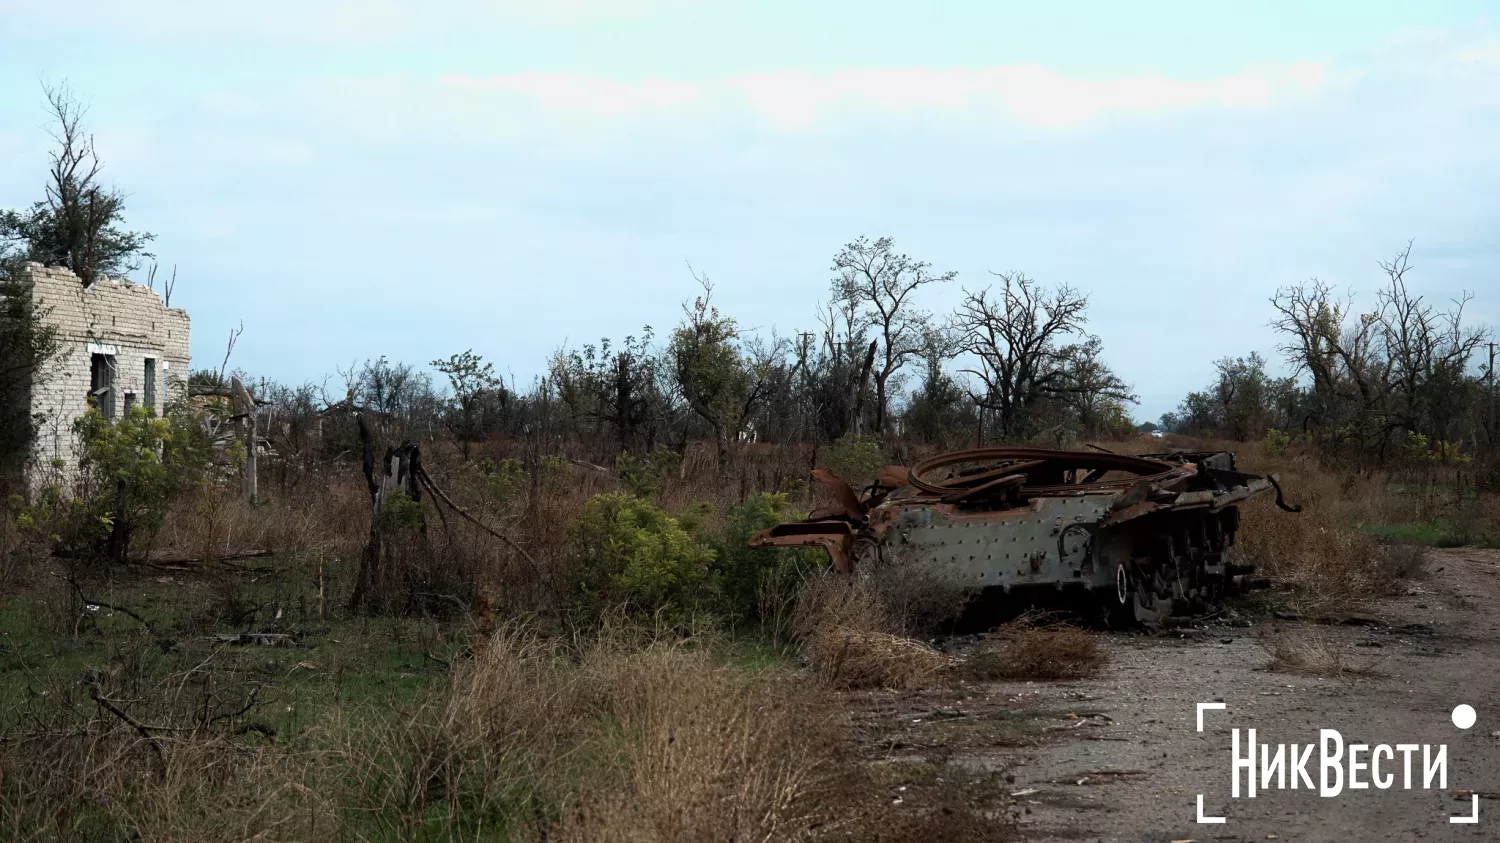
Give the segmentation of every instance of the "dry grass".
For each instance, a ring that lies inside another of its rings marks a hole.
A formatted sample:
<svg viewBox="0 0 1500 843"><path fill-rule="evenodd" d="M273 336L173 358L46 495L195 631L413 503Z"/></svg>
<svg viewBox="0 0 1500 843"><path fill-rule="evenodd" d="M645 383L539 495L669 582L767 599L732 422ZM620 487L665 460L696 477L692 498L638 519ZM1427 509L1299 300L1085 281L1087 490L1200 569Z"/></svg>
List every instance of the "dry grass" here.
<svg viewBox="0 0 1500 843"><path fill-rule="evenodd" d="M513 625L477 643L472 661L457 668L451 683L398 707L369 701L335 707L295 740L274 743L236 733L232 718L220 728L195 728L191 693L174 698L167 687L140 688L136 699L120 703L149 734L77 698L80 692L59 686L32 704L31 729L10 731L0 749L0 837L18 840L145 839L149 840L478 839L609 841L792 839L807 832L821 816L844 809L836 782L847 777L840 707L820 687L773 672L750 673L725 664L704 641L666 639L635 631L615 632L599 640L567 643ZM108 677L108 695L125 701L129 675Z"/></svg>
<svg viewBox="0 0 1500 843"><path fill-rule="evenodd" d="M1098 635L1069 625L1040 623L1036 619L1024 617L1003 626L983 641L959 668L959 673L968 678L983 680L1059 680L1088 678L1098 675L1107 663L1108 658Z"/></svg>
<svg viewBox="0 0 1500 843"><path fill-rule="evenodd" d="M723 664L695 643L616 634L569 653L555 641L513 628L496 633L476 650L473 663L458 672L450 694L392 729L348 742L338 765L363 777L354 792L368 814L395 818L390 830L405 840L419 831L454 836L499 832L517 839L627 841L789 838L809 827L821 806L836 765L840 734L836 708L810 685L795 685L780 677L751 675ZM432 804L446 805L440 825L434 826Z"/></svg>
<svg viewBox="0 0 1500 843"><path fill-rule="evenodd" d="M991 680L1006 679L1060 680L1097 676L1109 660L1098 635L1070 625L1047 623L1042 616L1026 615L1001 627L965 659L956 658L903 635L878 589L863 579L827 575L805 585L795 616L795 631L803 655L814 671L830 684L843 689L883 688L895 690L929 686L959 679Z"/></svg>
<svg viewBox="0 0 1500 843"><path fill-rule="evenodd" d="M1326 633L1306 629L1293 631L1289 630L1268 631L1259 636L1259 642L1272 658L1266 669L1276 672L1322 677L1336 678L1380 675L1370 664L1355 664L1347 659L1344 646Z"/></svg>
<svg viewBox="0 0 1500 843"><path fill-rule="evenodd" d="M618 775L583 788L576 812L562 822L554 840L600 841L788 839L799 836L815 822L835 774L841 736L835 725L837 708L811 688L785 679L753 680L732 669L712 663L705 654L675 647L649 648L642 652L598 650L583 665L588 676L601 688L611 689L608 711L624 739L612 741L621 761Z"/></svg>
<svg viewBox="0 0 1500 843"><path fill-rule="evenodd" d="M816 673L837 688L909 688L936 681L955 665L956 659L896 633L900 630L875 588L865 579L829 574L805 584L795 612L794 629L803 654Z"/></svg>
<svg viewBox="0 0 1500 843"><path fill-rule="evenodd" d="M1341 478L1321 469L1309 455L1271 458L1249 453L1240 465L1246 471L1278 474L1290 502L1302 505L1301 513L1280 512L1271 496L1262 496L1243 505L1235 556L1257 566L1257 572L1285 586L1281 602L1308 616L1323 616L1356 608L1387 592L1400 572L1384 564L1387 558L1376 538L1356 527L1384 502L1384 478L1352 476Z"/></svg>

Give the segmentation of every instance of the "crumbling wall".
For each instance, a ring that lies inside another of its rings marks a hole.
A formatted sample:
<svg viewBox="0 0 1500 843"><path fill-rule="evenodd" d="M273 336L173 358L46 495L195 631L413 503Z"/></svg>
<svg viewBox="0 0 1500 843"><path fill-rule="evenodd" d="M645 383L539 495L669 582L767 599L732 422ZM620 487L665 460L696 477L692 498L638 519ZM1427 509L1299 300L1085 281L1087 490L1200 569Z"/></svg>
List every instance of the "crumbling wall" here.
<svg viewBox="0 0 1500 843"><path fill-rule="evenodd" d="M152 407L159 415L168 399L184 393L190 365L190 318L184 309L166 307L154 291L124 279L100 278L87 287L68 269L27 262L22 273L39 316L59 330L60 356L40 374L32 388L31 412L44 418L32 449L31 474L33 485L70 481L78 454L72 423L89 408L92 354L107 354L115 359L115 417L123 415L126 395L133 395L135 406L146 406L146 360L156 361Z"/></svg>

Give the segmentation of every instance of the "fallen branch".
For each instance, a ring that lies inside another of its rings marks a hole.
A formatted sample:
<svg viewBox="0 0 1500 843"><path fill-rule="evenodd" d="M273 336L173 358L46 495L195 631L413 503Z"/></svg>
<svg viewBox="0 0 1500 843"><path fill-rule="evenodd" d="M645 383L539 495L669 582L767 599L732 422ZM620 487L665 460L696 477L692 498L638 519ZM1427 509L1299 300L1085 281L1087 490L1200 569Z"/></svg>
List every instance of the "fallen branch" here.
<svg viewBox="0 0 1500 843"><path fill-rule="evenodd" d="M151 745L164 770L166 764L164 752L159 742L150 732L151 728L139 722L122 710L116 707L100 693L97 685L90 684L90 697L99 705L118 719L130 726L145 740Z"/></svg>
<svg viewBox="0 0 1500 843"><path fill-rule="evenodd" d="M535 568L539 568L538 563L528 552L512 539L496 530L486 525L466 510L455 503L440 489L434 483L423 467L418 470L417 477L432 494L459 515L489 534L501 540L517 552Z"/></svg>
<svg viewBox="0 0 1500 843"><path fill-rule="evenodd" d="M566 458L566 461L574 465L603 473L608 475L615 473L602 466L582 460L570 458Z"/></svg>
<svg viewBox="0 0 1500 843"><path fill-rule="evenodd" d="M224 562L234 560L266 557L274 555L270 549L247 549L239 551L207 557L185 555L179 554L175 555L163 552L154 552L148 555L147 562L155 564L190 564L206 562Z"/></svg>
<svg viewBox="0 0 1500 843"><path fill-rule="evenodd" d="M124 614L140 623L154 636L160 640L162 637L153 624L142 616L125 607L87 598L76 581L70 577L63 577L59 575L52 574L71 586L80 602L86 607L91 606L106 609Z"/></svg>
<svg viewBox="0 0 1500 843"><path fill-rule="evenodd" d="M252 722L241 725L234 730L233 735L240 736L252 732L258 733L274 743L277 735L276 729L268 725L256 722Z"/></svg>

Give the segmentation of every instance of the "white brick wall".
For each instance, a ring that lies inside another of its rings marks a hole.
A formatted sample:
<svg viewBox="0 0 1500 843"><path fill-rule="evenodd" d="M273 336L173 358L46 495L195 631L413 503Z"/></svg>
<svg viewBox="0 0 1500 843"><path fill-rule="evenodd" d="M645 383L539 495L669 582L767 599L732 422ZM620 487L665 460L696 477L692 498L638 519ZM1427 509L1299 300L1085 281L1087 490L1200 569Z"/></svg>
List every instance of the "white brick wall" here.
<svg viewBox="0 0 1500 843"><path fill-rule="evenodd" d="M144 372L147 357L157 360L154 408L159 414L169 396L185 390L189 369L190 320L185 310L165 307L154 291L126 280L101 278L87 288L70 270L27 263L23 272L38 313L57 328L62 348L59 358L40 375L31 392L32 413L46 416L32 452L32 483L70 481L76 464L76 442L72 430L73 422L86 411L91 380L91 346L111 347L117 360L115 415L124 414L125 394L134 393L136 406L145 406Z"/></svg>

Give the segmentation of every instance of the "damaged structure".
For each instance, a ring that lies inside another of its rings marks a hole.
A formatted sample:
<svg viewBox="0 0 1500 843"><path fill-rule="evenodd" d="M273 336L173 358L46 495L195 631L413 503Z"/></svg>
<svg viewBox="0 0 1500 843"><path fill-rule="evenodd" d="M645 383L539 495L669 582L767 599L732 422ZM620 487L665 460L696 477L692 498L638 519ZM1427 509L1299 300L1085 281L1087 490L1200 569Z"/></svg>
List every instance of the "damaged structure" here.
<svg viewBox="0 0 1500 843"><path fill-rule="evenodd" d="M32 447L27 475L31 488L54 484L67 485L74 477L78 458L74 422L93 405L112 422L135 407L149 407L160 415L169 397L184 393L189 370L190 318L184 309L167 307L153 289L126 280L100 277L88 285L68 269L31 262L23 266L22 295L29 294L39 318L56 329L60 348L57 357L33 379L28 400L32 417L40 422Z"/></svg>
<svg viewBox="0 0 1500 843"><path fill-rule="evenodd" d="M983 591L1038 598L1075 596L1107 606L1116 622L1161 624L1170 616L1211 609L1236 589L1256 585L1251 567L1232 564L1228 552L1239 526L1238 503L1274 491L1278 505L1290 512L1275 477L1238 472L1233 452L1184 452L1139 456L1023 448L985 448L938 455L910 466L889 466L871 486L859 492L830 471L816 470L813 475L828 487L838 503L812 513L807 519L770 528L751 538L751 547L815 546L824 548L839 571L875 576L889 563L912 565Z"/></svg>

